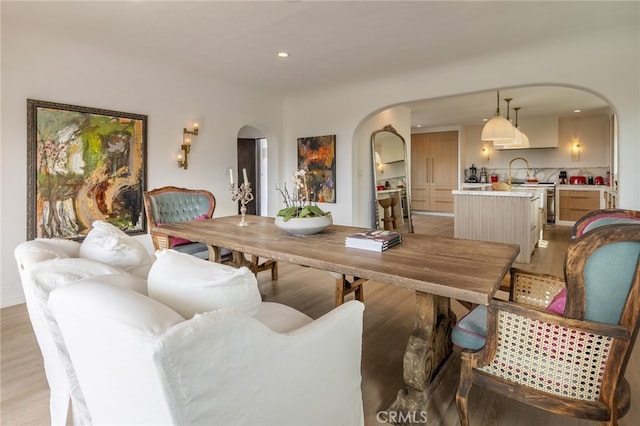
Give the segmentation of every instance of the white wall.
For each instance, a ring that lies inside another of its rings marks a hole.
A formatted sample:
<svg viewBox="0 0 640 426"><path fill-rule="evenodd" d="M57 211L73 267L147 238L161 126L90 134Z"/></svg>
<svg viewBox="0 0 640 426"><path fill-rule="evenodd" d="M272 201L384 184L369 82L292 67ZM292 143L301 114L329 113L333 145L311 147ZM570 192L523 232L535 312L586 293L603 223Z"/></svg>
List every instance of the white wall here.
<svg viewBox="0 0 640 426"><path fill-rule="evenodd" d="M147 183L149 189L167 185L206 189L213 192L218 202L214 216L236 214L236 204L231 201L228 189L228 169L236 167L236 141L240 130L245 124L257 128L269 141L272 175L268 179L275 183L278 179L278 145L282 120L281 99L228 84L192 79L146 63L141 59L124 58L108 52L95 52L80 44L73 44L38 35L31 29L8 25L2 21L2 106L1 155L0 260L0 301L3 307L22 302L23 298L12 250L26 238L26 152L26 98L144 114L148 116ZM175 157L182 140L182 127L191 127L192 120L199 121L201 132L194 140L187 170L178 168ZM278 207L276 190L269 200L273 202L272 210Z"/></svg>

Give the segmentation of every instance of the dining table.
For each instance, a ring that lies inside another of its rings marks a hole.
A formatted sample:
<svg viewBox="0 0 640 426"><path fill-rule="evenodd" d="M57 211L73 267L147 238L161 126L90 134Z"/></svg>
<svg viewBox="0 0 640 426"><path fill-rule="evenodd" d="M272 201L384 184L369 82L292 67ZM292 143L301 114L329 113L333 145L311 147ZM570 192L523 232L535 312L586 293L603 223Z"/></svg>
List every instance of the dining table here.
<svg viewBox="0 0 640 426"><path fill-rule="evenodd" d="M384 283L412 290L416 296L416 309L414 325L405 350L403 361L403 385L387 412L421 413L432 391L430 386L438 370L450 356L453 350L451 332L456 322L456 316L451 307L451 299L474 305L483 304L487 306L496 293L519 253L519 246L514 244L463 239L414 233L402 233L402 243L380 252L348 247L344 244L346 237L366 230L366 228L332 224L322 232L311 235L292 235L278 228L273 217L247 215L245 219L247 226L239 226L242 217L238 215L152 227L151 231L207 244L213 252L223 247L232 251Z"/></svg>

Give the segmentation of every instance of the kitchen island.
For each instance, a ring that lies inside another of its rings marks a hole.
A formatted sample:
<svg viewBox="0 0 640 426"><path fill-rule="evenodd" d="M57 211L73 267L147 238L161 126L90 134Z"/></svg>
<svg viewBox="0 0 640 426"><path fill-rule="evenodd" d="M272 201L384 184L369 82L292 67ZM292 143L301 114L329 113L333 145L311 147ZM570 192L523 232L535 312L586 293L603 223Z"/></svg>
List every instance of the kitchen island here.
<svg viewBox="0 0 640 426"><path fill-rule="evenodd" d="M522 263L530 263L532 253L541 238L542 227L546 220L543 204L544 189L535 187L513 189L509 191L496 191L490 190L490 185L467 190L456 190L452 191L454 199L454 237L475 240L518 244L521 250L515 262Z"/></svg>

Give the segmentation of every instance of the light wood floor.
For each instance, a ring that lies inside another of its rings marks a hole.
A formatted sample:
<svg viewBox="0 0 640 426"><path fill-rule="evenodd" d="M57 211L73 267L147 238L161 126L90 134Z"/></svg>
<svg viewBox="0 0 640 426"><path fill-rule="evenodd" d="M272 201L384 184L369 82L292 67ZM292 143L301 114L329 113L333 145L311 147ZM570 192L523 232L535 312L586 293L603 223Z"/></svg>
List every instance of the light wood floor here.
<svg viewBox="0 0 640 426"><path fill-rule="evenodd" d="M365 418L367 426L377 425L376 414L389 405L402 385L402 360L405 347L413 324L415 308L415 296L411 291L376 282L368 282L365 286L365 303L362 371ZM40 353L23 304L0 310L1 330L1 388L0 425L43 425L49 423L48 406L48 391ZM285 303L315 318L333 309L334 280L327 272L281 263L279 281L271 281L268 273L259 274L260 289L267 300ZM522 426L593 425L598 423L558 416L538 410L476 387L471 390L469 406L473 426L514 425ZM562 275L563 255L569 239L568 227L551 227L546 230L545 237L549 242L548 247L536 249L532 264L519 266L556 275ZM621 426L638 424L640 416L640 353L637 346L627 371L632 393L632 409L620 422ZM416 215L414 219L415 232L434 235L453 235L453 219L449 217ZM459 424L455 404L451 403L442 415L444 426ZM459 316L466 311L454 301L453 308Z"/></svg>

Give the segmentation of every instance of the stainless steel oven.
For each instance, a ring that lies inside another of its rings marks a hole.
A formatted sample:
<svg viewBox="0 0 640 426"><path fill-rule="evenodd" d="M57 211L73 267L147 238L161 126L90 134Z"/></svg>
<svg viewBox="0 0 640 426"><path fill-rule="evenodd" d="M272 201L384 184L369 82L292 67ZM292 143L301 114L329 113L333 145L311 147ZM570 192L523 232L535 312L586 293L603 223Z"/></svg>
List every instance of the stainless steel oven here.
<svg viewBox="0 0 640 426"><path fill-rule="evenodd" d="M550 183L544 182L539 184L540 186L544 186L546 191L546 196L547 200L546 204L547 212L547 223L551 224L555 222L555 196L556 190L555 192L556 187L555 183Z"/></svg>

